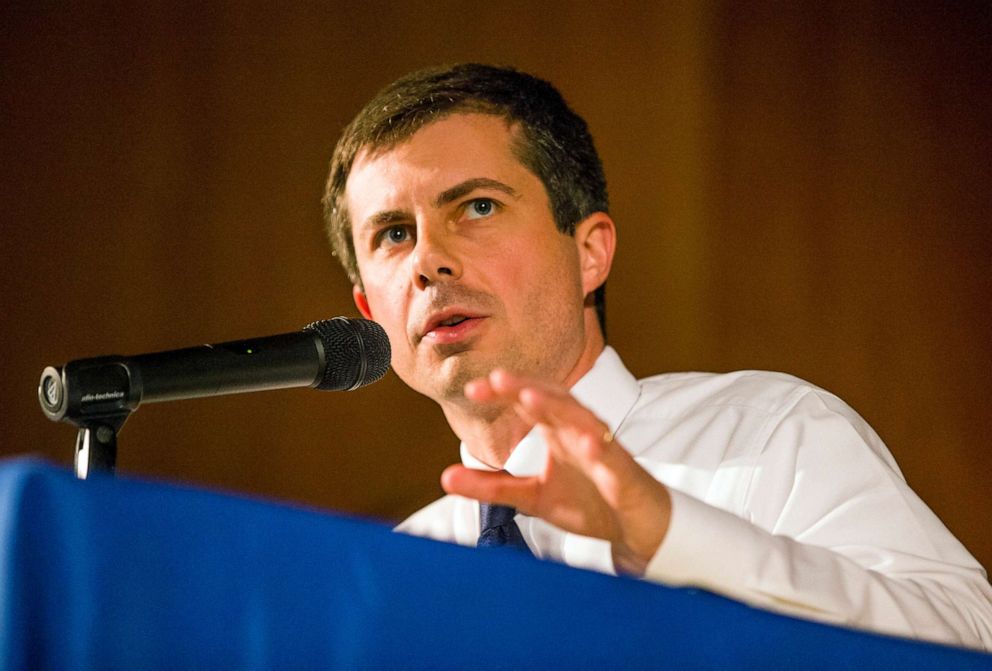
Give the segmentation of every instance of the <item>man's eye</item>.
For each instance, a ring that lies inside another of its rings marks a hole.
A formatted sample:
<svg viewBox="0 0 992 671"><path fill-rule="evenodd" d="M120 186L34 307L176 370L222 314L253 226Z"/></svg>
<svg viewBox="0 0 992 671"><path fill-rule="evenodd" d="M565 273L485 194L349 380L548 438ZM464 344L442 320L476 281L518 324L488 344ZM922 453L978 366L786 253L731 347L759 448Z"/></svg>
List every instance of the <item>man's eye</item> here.
<svg viewBox="0 0 992 671"><path fill-rule="evenodd" d="M387 246L401 244L408 240L410 234L405 226L391 226L379 232L376 241L376 246L386 245Z"/></svg>
<svg viewBox="0 0 992 671"><path fill-rule="evenodd" d="M497 204L493 200L486 198L480 198L469 201L466 211L466 217L470 219L478 219L490 216L497 210Z"/></svg>

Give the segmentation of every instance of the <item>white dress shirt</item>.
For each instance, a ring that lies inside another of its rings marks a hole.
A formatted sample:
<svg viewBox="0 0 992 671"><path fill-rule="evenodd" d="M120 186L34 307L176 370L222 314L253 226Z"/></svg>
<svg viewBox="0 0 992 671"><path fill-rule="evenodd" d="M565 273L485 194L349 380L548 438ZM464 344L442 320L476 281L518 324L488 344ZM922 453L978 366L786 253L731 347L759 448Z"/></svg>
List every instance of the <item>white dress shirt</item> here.
<svg viewBox="0 0 992 671"><path fill-rule="evenodd" d="M570 390L574 397L604 421L639 464L670 489L673 505L670 529L643 577L663 584L699 586L756 605L793 614L878 631L992 650L992 590L982 568L906 483L887 448L866 422L836 396L789 375L751 371L723 374L686 373L661 375L638 381L627 371L616 352L608 346L588 373ZM541 519L518 514L515 521L536 556L609 573L614 572L609 542L565 532ZM458 496L446 496L419 511L396 528L402 532L473 546L479 535L478 502ZM538 474L545 468L547 452L539 431L533 430L513 449L504 469L517 477ZM471 468L489 469L461 444L462 462Z"/></svg>

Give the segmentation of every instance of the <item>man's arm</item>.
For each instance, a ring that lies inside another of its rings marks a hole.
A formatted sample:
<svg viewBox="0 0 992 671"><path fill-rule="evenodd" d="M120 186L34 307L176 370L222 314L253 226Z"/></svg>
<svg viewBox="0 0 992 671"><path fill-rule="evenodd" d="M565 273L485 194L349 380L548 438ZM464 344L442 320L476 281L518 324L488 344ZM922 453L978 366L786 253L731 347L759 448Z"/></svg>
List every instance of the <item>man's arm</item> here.
<svg viewBox="0 0 992 671"><path fill-rule="evenodd" d="M764 461L753 486L757 524L663 486L606 433L604 424L562 389L498 373L470 384L465 393L478 402L513 404L524 419L541 427L549 448L548 469L538 477L520 478L451 466L442 477L442 485L451 493L509 504L571 532L610 540L616 569L660 582L701 585L749 602L888 632L992 648L992 592L979 569L885 550L887 533L904 533L914 522L895 519L905 513L900 497L912 491L875 482L894 474L867 446L859 443L854 428L833 416L817 395L805 395L800 402L812 406L802 409L824 423L831 445L819 455L817 448L776 452L777 447L809 440L800 426L785 422L773 432ZM857 523L860 512L880 508L892 516L891 531ZM830 478L830 469L857 469L853 477ZM932 556L954 555L954 548L938 548Z"/></svg>

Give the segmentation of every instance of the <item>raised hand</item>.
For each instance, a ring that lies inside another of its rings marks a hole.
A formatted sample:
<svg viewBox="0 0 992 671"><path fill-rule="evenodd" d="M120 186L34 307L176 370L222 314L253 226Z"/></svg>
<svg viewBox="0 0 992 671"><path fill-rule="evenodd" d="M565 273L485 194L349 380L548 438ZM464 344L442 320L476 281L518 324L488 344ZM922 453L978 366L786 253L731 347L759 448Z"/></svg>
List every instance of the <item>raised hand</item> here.
<svg viewBox="0 0 992 671"><path fill-rule="evenodd" d="M443 488L449 493L512 506L526 514L539 517L567 531L610 541L616 570L640 576L666 534L671 514L671 500L666 488L643 469L613 437L605 424L561 387L519 377L497 369L487 377L472 381L465 387L466 396L474 402L508 404L529 424L540 427L548 448L548 461L544 472L534 477L519 478L502 473L480 471L457 465L446 468L441 479Z"/></svg>

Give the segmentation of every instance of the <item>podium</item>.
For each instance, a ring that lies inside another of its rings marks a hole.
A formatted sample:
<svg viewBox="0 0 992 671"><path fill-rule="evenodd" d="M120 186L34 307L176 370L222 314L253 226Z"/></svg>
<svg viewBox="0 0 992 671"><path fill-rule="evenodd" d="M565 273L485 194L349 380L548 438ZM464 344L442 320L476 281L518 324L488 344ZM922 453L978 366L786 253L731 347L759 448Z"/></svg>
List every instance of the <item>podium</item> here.
<svg viewBox="0 0 992 671"><path fill-rule="evenodd" d="M476 550L400 535L381 525L308 510L173 485L97 476L79 482L69 472L34 459L18 458L0 466L0 669L17 669L626 669L990 669L992 656L955 648L864 633L769 613L701 590L671 588L583 571L501 550Z"/></svg>

